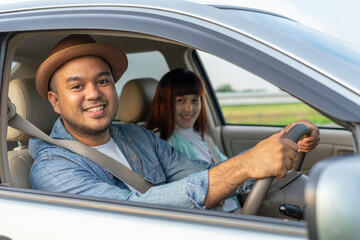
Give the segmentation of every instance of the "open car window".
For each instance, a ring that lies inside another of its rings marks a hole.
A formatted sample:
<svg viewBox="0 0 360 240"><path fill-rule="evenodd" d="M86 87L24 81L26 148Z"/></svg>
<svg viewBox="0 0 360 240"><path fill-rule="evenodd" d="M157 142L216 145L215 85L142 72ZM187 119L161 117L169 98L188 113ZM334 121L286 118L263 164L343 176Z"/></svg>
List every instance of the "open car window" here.
<svg viewBox="0 0 360 240"><path fill-rule="evenodd" d="M215 91L216 97L218 101L226 124L264 125L281 126L285 126L289 123L301 119L306 119L321 127L339 127L336 123L326 117L298 99L294 97L262 78L242 68L215 56L198 50L200 58Z"/></svg>

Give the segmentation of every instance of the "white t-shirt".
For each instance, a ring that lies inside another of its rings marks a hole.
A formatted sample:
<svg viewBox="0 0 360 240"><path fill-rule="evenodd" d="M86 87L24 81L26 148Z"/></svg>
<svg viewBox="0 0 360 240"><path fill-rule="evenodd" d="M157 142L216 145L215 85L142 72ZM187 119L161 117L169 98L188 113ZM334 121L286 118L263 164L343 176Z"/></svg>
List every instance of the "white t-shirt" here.
<svg viewBox="0 0 360 240"><path fill-rule="evenodd" d="M123 154L118 147L115 142L111 137L108 143L98 146L96 146L92 147L112 158L116 160L124 165L131 170L132 170L131 167L127 161ZM125 183L130 189L130 190L134 192L138 192L136 189L126 183Z"/></svg>
<svg viewBox="0 0 360 240"><path fill-rule="evenodd" d="M205 144L201 136L193 129L195 128L188 128L186 129L176 126L174 131L181 136L194 144L195 150L199 159L204 160L210 163L214 163L212 161L212 157L207 146Z"/></svg>

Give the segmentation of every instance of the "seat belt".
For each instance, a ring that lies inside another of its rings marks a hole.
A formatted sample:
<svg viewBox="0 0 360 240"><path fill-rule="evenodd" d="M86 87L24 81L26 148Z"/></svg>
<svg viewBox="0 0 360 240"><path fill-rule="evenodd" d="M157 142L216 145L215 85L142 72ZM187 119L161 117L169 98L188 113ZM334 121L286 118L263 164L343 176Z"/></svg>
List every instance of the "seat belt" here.
<svg viewBox="0 0 360 240"><path fill-rule="evenodd" d="M41 139L45 141L69 150L75 153L83 156L89 159L102 166L108 170L115 176L131 186L140 192L145 193L148 189L152 187L153 185L142 177L119 162L105 154L99 151L80 142L71 140L67 140L53 139L20 115L16 113L16 108L14 104L9 101L8 102L7 116L8 114L8 125L18 130L26 133L31 136Z"/></svg>
<svg viewBox="0 0 360 240"><path fill-rule="evenodd" d="M204 135L204 139L207 144L208 147L213 160L215 164L220 163L219 155L218 154L216 150L215 144L213 140L207 132L205 132Z"/></svg>

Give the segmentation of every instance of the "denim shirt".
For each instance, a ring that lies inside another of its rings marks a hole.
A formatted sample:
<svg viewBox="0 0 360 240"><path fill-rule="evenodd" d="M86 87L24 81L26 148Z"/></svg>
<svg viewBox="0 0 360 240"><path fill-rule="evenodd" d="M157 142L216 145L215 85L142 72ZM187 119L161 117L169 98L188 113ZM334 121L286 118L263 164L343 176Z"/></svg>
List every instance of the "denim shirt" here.
<svg viewBox="0 0 360 240"><path fill-rule="evenodd" d="M30 184L32 188L41 190L117 199L192 208L204 208L204 203L208 190L208 169L212 166L204 161L194 161L190 160L177 150L148 130L134 124L121 124L117 125L110 125L110 135L124 155L133 170L154 185L144 194L130 191L126 184L112 175L109 171L89 159L57 146L36 138L29 139L29 153L34 159L30 174ZM55 124L50 136L56 139L76 140L65 128L60 117Z"/></svg>

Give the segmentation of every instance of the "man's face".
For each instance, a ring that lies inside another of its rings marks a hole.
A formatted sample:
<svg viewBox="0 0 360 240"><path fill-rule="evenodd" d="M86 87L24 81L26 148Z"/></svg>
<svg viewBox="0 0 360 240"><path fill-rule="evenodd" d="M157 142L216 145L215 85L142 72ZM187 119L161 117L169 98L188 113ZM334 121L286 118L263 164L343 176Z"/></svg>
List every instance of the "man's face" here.
<svg viewBox="0 0 360 240"><path fill-rule="evenodd" d="M54 110L62 116L64 124L69 133L75 137L80 136L98 135L107 131L110 124L114 118L118 107L118 99L113 79L109 65L101 58L93 56L86 56L73 59L67 62L58 69L54 74L51 81L51 90L48 94L49 101L52 103Z"/></svg>
<svg viewBox="0 0 360 240"><path fill-rule="evenodd" d="M175 99L175 123L180 127L185 129L190 128L192 128L196 121L199 116L201 109L201 100L200 96L196 95L186 95L182 96L177 96Z"/></svg>

